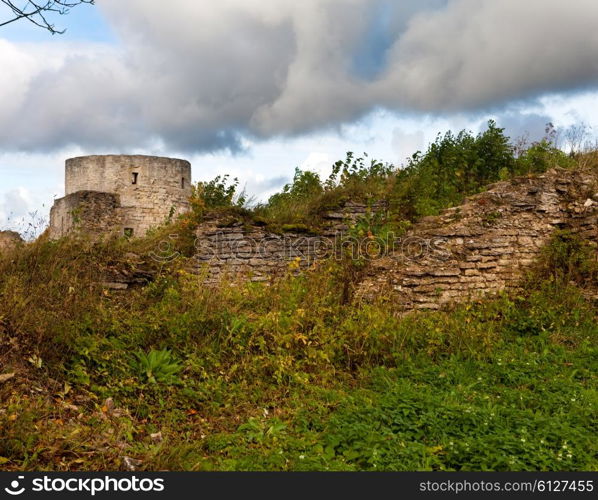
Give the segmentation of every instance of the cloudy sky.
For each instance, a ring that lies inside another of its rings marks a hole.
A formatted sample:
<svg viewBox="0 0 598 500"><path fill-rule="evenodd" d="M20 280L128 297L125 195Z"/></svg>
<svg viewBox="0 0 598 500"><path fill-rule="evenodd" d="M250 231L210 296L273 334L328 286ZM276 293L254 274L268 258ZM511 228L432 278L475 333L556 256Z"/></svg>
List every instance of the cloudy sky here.
<svg viewBox="0 0 598 500"><path fill-rule="evenodd" d="M590 0L269 0L97 0L96 6L79 6L67 16L53 19L57 27L67 27L66 34L53 36L23 21L0 28L0 227L14 226L33 209L45 216L54 198L64 195L63 159L83 154L134 153L183 157L192 161L195 180L204 180L226 172L239 177L249 193L263 199L287 181L296 167L324 172L349 149L398 164L447 129L480 131L489 118L494 118L514 137L526 132L539 139L548 120L561 127L584 122L598 132L598 2ZM5 7L0 5L0 23L9 17Z"/></svg>

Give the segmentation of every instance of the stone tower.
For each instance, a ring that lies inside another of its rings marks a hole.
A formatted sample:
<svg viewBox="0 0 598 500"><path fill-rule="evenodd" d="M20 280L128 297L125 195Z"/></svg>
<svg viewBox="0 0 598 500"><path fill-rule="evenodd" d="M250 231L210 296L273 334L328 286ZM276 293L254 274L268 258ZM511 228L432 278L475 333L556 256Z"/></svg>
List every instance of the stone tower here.
<svg viewBox="0 0 598 500"><path fill-rule="evenodd" d="M78 157L66 160L65 173L65 196L55 201L50 213L49 235L53 240L62 237L74 231L82 231L94 233L116 232L129 236L143 236L147 230L164 222L174 215L188 210L191 191L191 165L187 160L137 155L103 155Z"/></svg>

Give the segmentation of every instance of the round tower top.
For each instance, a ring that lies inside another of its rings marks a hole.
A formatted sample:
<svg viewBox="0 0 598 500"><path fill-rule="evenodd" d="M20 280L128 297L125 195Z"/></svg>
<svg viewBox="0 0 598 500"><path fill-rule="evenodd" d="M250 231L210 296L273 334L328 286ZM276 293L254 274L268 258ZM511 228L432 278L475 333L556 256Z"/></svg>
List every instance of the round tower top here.
<svg viewBox="0 0 598 500"><path fill-rule="evenodd" d="M142 188L158 189L163 187L171 189L178 186L185 191L189 190L191 182L191 164L186 160L162 157L139 155L93 155L72 158L66 160L65 171L65 187L66 195L79 191L94 191L118 193L123 193Z"/></svg>

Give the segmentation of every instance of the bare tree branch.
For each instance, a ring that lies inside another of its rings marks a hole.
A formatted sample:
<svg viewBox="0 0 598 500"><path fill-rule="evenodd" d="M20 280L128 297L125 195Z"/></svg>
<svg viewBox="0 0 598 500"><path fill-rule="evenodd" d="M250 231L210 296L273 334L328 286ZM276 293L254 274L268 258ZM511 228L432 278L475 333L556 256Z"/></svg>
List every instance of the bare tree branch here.
<svg viewBox="0 0 598 500"><path fill-rule="evenodd" d="M52 34L63 34L66 30L59 30L52 24L47 16L50 14L65 15L69 13L70 9L81 4L94 4L96 0L24 0L20 2L13 0L0 0L0 5L4 4L10 12L8 19L4 20L0 19L0 27L2 27L20 20L26 20L39 27L47 30Z"/></svg>

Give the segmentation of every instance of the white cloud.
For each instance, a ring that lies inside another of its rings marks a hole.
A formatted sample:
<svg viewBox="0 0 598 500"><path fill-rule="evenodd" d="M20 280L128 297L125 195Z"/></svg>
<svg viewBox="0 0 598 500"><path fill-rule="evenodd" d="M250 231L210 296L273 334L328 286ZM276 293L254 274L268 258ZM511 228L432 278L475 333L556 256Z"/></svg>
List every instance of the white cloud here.
<svg viewBox="0 0 598 500"><path fill-rule="evenodd" d="M304 171L309 171L317 173L321 179L325 179L332 173L332 164L340 158L333 158L330 153L315 151L310 153L304 161L300 164L300 169Z"/></svg>
<svg viewBox="0 0 598 500"><path fill-rule="evenodd" d="M598 61L595 56L598 46L598 36L592 27L598 17L598 4L591 0L581 0L571 3L537 0L518 1L514 0L454 0L444 9L417 15L412 20L406 33L398 40L393 48L386 76L380 83L380 92L389 105L405 106L432 111L473 109L511 100L538 96L545 92L564 91L589 86L595 87L598 82Z"/></svg>
<svg viewBox="0 0 598 500"><path fill-rule="evenodd" d="M4 192L0 199L0 228L16 230L24 236L29 238L38 235L44 230L47 225L47 213L39 199L31 191L24 187L20 187Z"/></svg>
<svg viewBox="0 0 598 500"><path fill-rule="evenodd" d="M183 0L100 0L99 6L118 38L118 44L68 42L55 36L49 42L13 43L0 39L0 209L0 225L6 225L8 208L46 213L54 195L61 196L64 158L81 154L138 153L188 157L193 163L195 180L226 173L237 176L250 194L264 200L292 177L294 167L314 170L326 177L331 165L349 150L398 164L446 129L476 131L492 116L514 136L526 130L538 135L545 119L563 127L582 120L598 128L598 36L592 25L598 16L598 4L589 0L574 3L503 0L405 0L222 0L212 3ZM377 60L361 72L359 66L373 57Z"/></svg>
<svg viewBox="0 0 598 500"><path fill-rule="evenodd" d="M52 43L23 45L0 41L0 65L11 70L0 73L0 94L6 104L0 111L0 148L29 151L46 151L72 145L99 151L127 152L160 143L168 150L194 152L242 148L245 137L264 138L298 134L349 123L379 107L403 111L441 113L491 108L516 100L583 87L596 87L598 80L598 35L593 25L598 15L598 4L592 0L578 0L574 6L562 2L495 0L407 1L397 6L387 0L222 0L216 3L154 0L104 0L98 3L120 39L121 46ZM390 19L386 23L388 46L377 47L383 67L369 79L355 73L354 56L372 35L372 12L381 12Z"/></svg>
<svg viewBox="0 0 598 500"><path fill-rule="evenodd" d="M392 145L398 157L404 158L412 155L419 150L423 150L425 145L424 140L425 135L424 130L406 131L398 127L393 130L392 139Z"/></svg>

